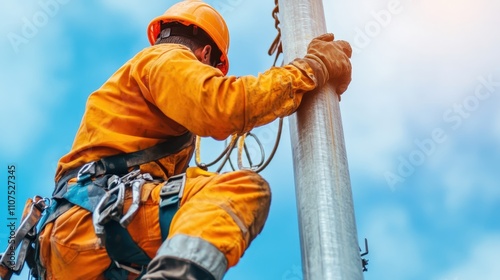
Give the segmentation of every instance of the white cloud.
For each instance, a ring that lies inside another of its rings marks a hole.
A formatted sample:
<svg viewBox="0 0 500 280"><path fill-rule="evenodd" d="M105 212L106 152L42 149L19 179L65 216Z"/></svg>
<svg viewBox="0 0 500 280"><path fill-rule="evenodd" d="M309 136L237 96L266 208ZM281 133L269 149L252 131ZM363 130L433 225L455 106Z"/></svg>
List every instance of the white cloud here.
<svg viewBox="0 0 500 280"><path fill-rule="evenodd" d="M500 266L498 266L498 253L500 250L500 235L487 235L485 236L481 236L477 238L477 242L469 252L461 257L459 263L454 264L453 268L450 269L441 276L435 279L440 280L473 280L477 279L486 280L496 280L500 274Z"/></svg>
<svg viewBox="0 0 500 280"><path fill-rule="evenodd" d="M397 154L412 146L415 134L427 137L442 121L441 114L456 102L462 102L465 96L472 93L477 83L477 76L493 73L499 63L497 51L500 44L493 28L499 24L495 14L499 4L493 1L460 0L451 5L445 1L419 1L401 0L404 10L392 18L390 23L358 54L353 57L354 71L353 81L341 104L349 163L357 169L373 176L381 176L393 166ZM24 17L31 18L41 8L36 1L30 4L7 1L0 13L5 22L0 28L0 32L3 36L0 73L4 79L0 86L2 97L1 123L0 154L7 157L17 157L35 144L62 92L61 82L49 74L68 61L69 55L65 49L61 30L64 19L85 31L100 32L112 32L109 28L99 28L104 13L113 18L127 19L127 25L144 31L151 17L161 14L172 1L147 3L131 1L104 0L91 20L82 9L89 3L73 1L59 11L61 16L55 16L26 44L20 45L22 53L18 55L11 52L12 46L5 35L9 32L20 32ZM425 263L433 261L433 255L425 259L420 247L427 234L424 230L417 235L413 228L410 213L413 209L387 205L365 210L370 213L361 226L363 234L369 237L371 266L366 278L379 275L379 279L403 279L423 271ZM449 141L425 163L440 176L436 181L442 180L446 207L450 212L467 211L472 207L487 207L499 202L498 178L486 171L475 169L475 164L481 161L480 155L465 154L454 141ZM275 32L271 16L272 0L258 3L248 0L220 0L212 3L227 4L224 14L232 31L234 63L247 72L249 68L238 61L248 56L239 46L267 49L273 37ZM378 12L386 7L390 0L324 1L328 28L342 38L354 42L357 28L364 28L373 18L372 11ZM458 266L445 273L437 280L494 279L500 272L494 262L496 253L500 250L500 236L492 236L478 239L478 243ZM295 203L284 196L291 193L292 171L290 160L289 135L285 133L280 156L273 161L266 171L276 194L275 202ZM62 147L42 153L44 181L51 181L55 163ZM500 141L500 113L492 113L496 136ZM250 57L252 63L264 63L265 52L259 51L258 57ZM220 145L205 145L206 149L220 149ZM268 149L272 144L273 134L265 144ZM143 47L146 41L145 36L137 39ZM416 192L415 199L421 199L422 192ZM206 155L205 161L212 159L211 155ZM116 26L124 26L117 20ZM282 169L287 169L285 178Z"/></svg>
<svg viewBox="0 0 500 280"><path fill-rule="evenodd" d="M451 211L462 211L468 209L467 207L474 206L476 210L483 211L496 204L500 201L500 190L498 187L498 182L499 176L494 173L489 173L489 170L483 170L482 159L482 155L478 154L463 153L459 155L454 154L457 148L449 149L443 157L448 159L442 162L440 169L445 196L444 204Z"/></svg>
<svg viewBox="0 0 500 280"><path fill-rule="evenodd" d="M406 209L396 206L382 206L374 209L367 217L366 221L368 221L363 231L368 237L370 254L367 256L370 261L368 276L372 279L412 279L408 276L417 275L422 271L424 264L419 238L412 229L411 221Z"/></svg>
<svg viewBox="0 0 500 280"><path fill-rule="evenodd" d="M340 38L348 40L354 48L358 48L361 52L353 54L353 80L341 104L350 162L354 166L363 170L367 174L380 177L395 164L394 160L401 151L414 148L412 144L414 139L421 132L425 138L435 128L441 126L443 121L442 114L457 102L462 102L465 96L473 94L478 82L477 77L490 75L495 71L500 60L497 50L500 46L500 39L492 33L492 26L498 25L498 18L494 11L498 9L499 3L488 0L479 1L465 0L458 1L452 5L445 1L434 1L388 0L370 1L361 0L338 3L325 3L328 29ZM391 4L398 9L391 9L397 13L389 13Z"/></svg>

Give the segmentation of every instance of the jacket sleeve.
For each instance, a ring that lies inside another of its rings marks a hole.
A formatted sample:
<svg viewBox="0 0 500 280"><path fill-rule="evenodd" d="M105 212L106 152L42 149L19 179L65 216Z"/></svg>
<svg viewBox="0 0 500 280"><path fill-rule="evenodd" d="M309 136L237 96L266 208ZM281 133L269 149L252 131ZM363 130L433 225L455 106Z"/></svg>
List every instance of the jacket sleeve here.
<svg viewBox="0 0 500 280"><path fill-rule="evenodd" d="M178 48L163 52L151 66L147 80L150 97L155 105L168 117L182 125L192 132L200 136L208 136L221 140L235 133L245 133L255 127L269 123L279 117L284 117L290 115L298 108L304 93L313 90L316 86L316 80L310 67L305 63L296 62L282 67L274 67L256 76L245 76L239 77L225 76L217 69L199 62L190 50L183 48Z"/></svg>

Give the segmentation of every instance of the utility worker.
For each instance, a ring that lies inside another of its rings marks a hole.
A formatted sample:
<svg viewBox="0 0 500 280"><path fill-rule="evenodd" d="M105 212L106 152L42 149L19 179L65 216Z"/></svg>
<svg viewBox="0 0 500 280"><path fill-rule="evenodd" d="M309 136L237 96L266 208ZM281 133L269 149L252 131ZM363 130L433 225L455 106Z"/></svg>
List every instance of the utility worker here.
<svg viewBox="0 0 500 280"><path fill-rule="evenodd" d="M346 91L351 79L351 47L347 42L334 40L333 34L326 34L313 39L304 58L298 58L283 67L274 67L257 76L227 77L229 38L228 29L221 15L209 5L199 0L187 0L173 5L162 15L152 20L147 29L148 38L152 46L141 51L119 69L97 90L89 96L84 116L70 152L60 159L56 175L55 206L51 208L39 236L39 275L46 279L170 279L221 279L229 268L236 265L254 238L261 232L269 211L271 192L267 182L258 174L247 169L219 174L188 166L194 148L192 135L224 139L233 134L243 134L255 127L267 124L279 117L285 117L296 111L304 95L329 82L333 84L339 95ZM174 214L167 218L161 214L162 204L176 198ZM101 232L101 225L126 220L126 236L119 232L123 227L107 227ZM118 191L117 183L129 180L124 193ZM140 259L130 248L136 246L147 260ZM179 174L186 174L176 184L167 183ZM154 148L161 144L168 153L161 154ZM136 212L132 219L123 217L133 208ZM161 223L167 223L166 234ZM141 187L137 197L135 187ZM123 209L119 198L124 197Z"/></svg>

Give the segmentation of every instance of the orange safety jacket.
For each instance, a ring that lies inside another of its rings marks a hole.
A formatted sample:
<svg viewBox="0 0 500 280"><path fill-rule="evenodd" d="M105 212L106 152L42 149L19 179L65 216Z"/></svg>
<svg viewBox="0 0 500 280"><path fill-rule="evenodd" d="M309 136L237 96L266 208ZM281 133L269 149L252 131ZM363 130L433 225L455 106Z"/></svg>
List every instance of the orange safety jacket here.
<svg viewBox="0 0 500 280"><path fill-rule="evenodd" d="M253 128L269 123L277 118L289 115L296 110L305 92L313 90L316 86L316 80L308 64L300 60L283 67L274 67L256 76L224 76L220 70L200 62L189 48L178 44L159 44L144 49L127 62L104 83L102 87L91 94L86 105L86 110L75 138L71 151L59 160L56 176L57 180L66 171L106 156L122 153L128 153L147 148L189 131L200 136L209 136L219 140L226 139L230 134L247 132ZM141 171L150 173L156 177L169 177L184 170L192 154L192 148L152 163L141 165Z"/></svg>

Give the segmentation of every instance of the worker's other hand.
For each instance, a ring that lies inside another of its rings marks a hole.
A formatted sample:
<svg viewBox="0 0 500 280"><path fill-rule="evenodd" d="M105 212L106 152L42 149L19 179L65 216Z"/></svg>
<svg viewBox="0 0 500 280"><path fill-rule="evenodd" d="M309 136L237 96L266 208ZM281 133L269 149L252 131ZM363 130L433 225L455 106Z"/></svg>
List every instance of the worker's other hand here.
<svg viewBox="0 0 500 280"><path fill-rule="evenodd" d="M322 86L329 81L332 82L336 91L339 95L346 91L351 79L352 68L350 60L352 53L352 48L348 42L340 40L334 41L334 35L331 33L326 33L313 39L308 46L307 53L304 57L314 71L318 81L318 87Z"/></svg>

